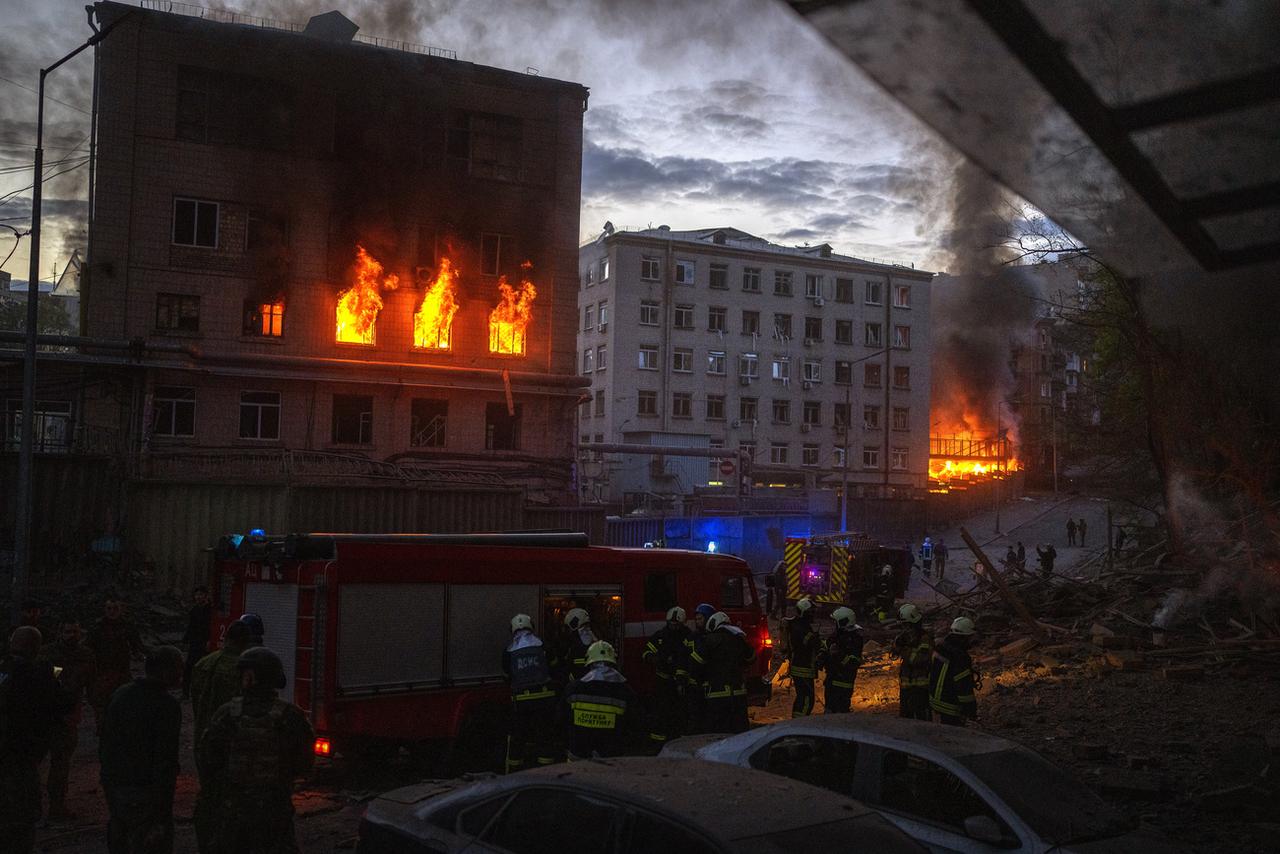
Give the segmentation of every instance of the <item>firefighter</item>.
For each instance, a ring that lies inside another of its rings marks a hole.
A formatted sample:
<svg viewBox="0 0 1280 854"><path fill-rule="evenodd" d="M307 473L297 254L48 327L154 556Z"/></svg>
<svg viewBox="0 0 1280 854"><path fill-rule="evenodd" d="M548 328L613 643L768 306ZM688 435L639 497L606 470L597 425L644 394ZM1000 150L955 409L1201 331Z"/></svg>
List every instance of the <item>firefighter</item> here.
<svg viewBox="0 0 1280 854"><path fill-rule="evenodd" d="M973 669L972 660L968 651L976 630L973 621L967 617L958 617L952 623L950 632L933 652L929 682L929 703L931 708L938 713L942 724L964 726L966 720L977 720L976 687L981 681Z"/></svg>
<svg viewBox="0 0 1280 854"><path fill-rule="evenodd" d="M689 659L694 678L701 687L704 701L703 731L711 733L732 733L745 732L748 728L745 670L755 661L755 654L741 629L730 624L730 618L723 612L715 612L706 622L707 633Z"/></svg>
<svg viewBox="0 0 1280 854"><path fill-rule="evenodd" d="M38 660L42 637L34 626L21 626L13 631L8 640L7 653L0 661L0 810L0 850L26 854L34 849L35 827L41 812L39 765L49 748L51 737L62 719L70 710L70 699L57 683L52 666Z"/></svg>
<svg viewBox="0 0 1280 854"><path fill-rule="evenodd" d="M302 710L276 695L286 684L282 663L276 655L264 647L250 647L239 656L236 665L241 678L241 695L217 709L197 746L198 766L202 795L208 792L211 803L214 833L210 850L222 854L296 854L298 849L294 831L292 795L295 780L309 772L313 763L314 733Z"/></svg>
<svg viewBox="0 0 1280 854"><path fill-rule="evenodd" d="M83 643L83 633L79 621L73 618L62 621L57 642L41 646L41 659L54 667L60 686L72 697L72 708L56 730L51 741L47 790L49 802L47 816L50 823L73 822L76 816L67 811L65 803L72 759L78 745L79 724L82 718L84 698L94 682L96 661L92 650Z"/></svg>
<svg viewBox="0 0 1280 854"><path fill-rule="evenodd" d="M173 850L174 821L173 804L179 767L179 744L182 720L181 704L168 693L180 686L184 665L180 650L171 646L160 646L147 653L144 677L118 689L107 709L99 748L100 779L108 805L107 846L110 854L158 854Z"/></svg>
<svg viewBox="0 0 1280 854"><path fill-rule="evenodd" d="M568 687L561 708L562 723L566 726L569 761L625 755L640 725L638 699L617 666L617 657L613 646L606 641L595 641L586 652L586 671Z"/></svg>
<svg viewBox="0 0 1280 854"><path fill-rule="evenodd" d="M925 536L919 551L919 555L922 567L922 574L927 578L931 573L934 554L934 547L930 537Z"/></svg>
<svg viewBox="0 0 1280 854"><path fill-rule="evenodd" d="M553 764L555 760L555 733L556 693L552 685L549 659L542 641L535 633L532 618L525 614L517 614L510 621L512 637L502 656L503 671L510 681L513 705L508 736L505 771L509 773L523 768L531 757L539 766Z"/></svg>
<svg viewBox="0 0 1280 854"><path fill-rule="evenodd" d="M97 734L101 736L102 721L107 706L115 690L131 680L131 658L142 658L143 648L138 629L124 614L124 604L117 595L108 594L104 604L104 616L90 633L89 644L96 657L96 670L95 683L90 695L90 702L94 709Z"/></svg>
<svg viewBox="0 0 1280 854"><path fill-rule="evenodd" d="M685 692L685 701L686 735L707 730L703 729L705 717L705 693L702 685L694 676L691 668ZM699 649L707 635L706 625L709 618L717 612L716 608L708 603L700 603L694 610L694 624L691 635L692 648L690 654Z"/></svg>
<svg viewBox="0 0 1280 854"><path fill-rule="evenodd" d="M858 669L862 662L862 652L865 641L853 610L847 607L841 607L834 610L831 615L836 627L836 633L826 645L823 652L826 676L825 683L825 714L849 712Z"/></svg>
<svg viewBox="0 0 1280 854"><path fill-rule="evenodd" d="M649 738L651 750L656 754L668 740L683 734L687 709L684 695L690 679L690 660L695 646L692 632L686 624L686 611L678 605L667 610L667 624L650 637L646 645L642 658L654 668L655 690L651 709Z"/></svg>
<svg viewBox="0 0 1280 854"><path fill-rule="evenodd" d="M894 579L893 567L888 564L884 564L876 581L875 594L876 616L879 622L886 622L892 613L895 600Z"/></svg>
<svg viewBox="0 0 1280 854"><path fill-rule="evenodd" d="M565 613L564 622L567 632L559 664L569 680L580 678L587 668L586 652L598 640L590 625L590 615L584 608L574 608Z"/></svg>
<svg viewBox="0 0 1280 854"><path fill-rule="evenodd" d="M803 597L795 604L796 614L787 620L790 670L795 692L792 713L793 718L806 716L812 713L815 693L814 688L818 655L821 648L821 639L813 627L811 619L812 601L807 597Z"/></svg>
<svg viewBox="0 0 1280 854"><path fill-rule="evenodd" d="M706 603L700 603L695 609L694 624L694 633L696 637L703 637L707 632L706 624L710 617L718 611L713 605Z"/></svg>
<svg viewBox="0 0 1280 854"><path fill-rule="evenodd" d="M908 625L894 640L893 651L901 660L899 672L900 717L923 720L933 720L929 702L929 686L933 641L924 629L922 612L914 604L904 603L899 610L899 618Z"/></svg>

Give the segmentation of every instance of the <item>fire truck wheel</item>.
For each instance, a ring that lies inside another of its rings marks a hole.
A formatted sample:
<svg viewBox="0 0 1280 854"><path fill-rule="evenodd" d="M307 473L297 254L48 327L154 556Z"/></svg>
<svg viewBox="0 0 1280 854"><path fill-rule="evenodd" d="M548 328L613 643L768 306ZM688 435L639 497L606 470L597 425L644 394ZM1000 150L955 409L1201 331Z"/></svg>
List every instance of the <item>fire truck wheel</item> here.
<svg viewBox="0 0 1280 854"><path fill-rule="evenodd" d="M447 767L450 776L459 776L467 772L478 771L500 772L504 768L509 709L496 705L488 704L476 707L468 712L449 752Z"/></svg>

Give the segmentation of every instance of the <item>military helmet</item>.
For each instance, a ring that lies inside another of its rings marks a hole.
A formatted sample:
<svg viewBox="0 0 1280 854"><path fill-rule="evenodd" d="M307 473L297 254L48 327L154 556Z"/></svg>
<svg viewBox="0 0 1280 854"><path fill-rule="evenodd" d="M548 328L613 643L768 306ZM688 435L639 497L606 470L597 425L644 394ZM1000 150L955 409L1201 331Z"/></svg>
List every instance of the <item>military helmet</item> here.
<svg viewBox="0 0 1280 854"><path fill-rule="evenodd" d="M260 616L254 613L245 613L237 620L249 628L252 636L260 638L265 635L265 627L263 621Z"/></svg>
<svg viewBox="0 0 1280 854"><path fill-rule="evenodd" d="M575 631L590 623L590 618L589 614L585 609L579 608L573 608L566 613L564 619L565 625L570 629Z"/></svg>
<svg viewBox="0 0 1280 854"><path fill-rule="evenodd" d="M614 647L609 642L602 640L598 640L589 647L586 654L586 663L589 665L600 662L605 662L616 665L617 661L616 653Z"/></svg>
<svg viewBox="0 0 1280 854"><path fill-rule="evenodd" d="M529 615L521 613L511 618L510 624L512 633L521 630L533 631L533 624L532 619Z"/></svg>
<svg viewBox="0 0 1280 854"><path fill-rule="evenodd" d="M911 603L904 603L899 610L899 618L904 621L910 623L919 623L922 619L923 615L917 606Z"/></svg>
<svg viewBox="0 0 1280 854"><path fill-rule="evenodd" d="M683 623L686 619L686 613L684 609L678 606L674 606L668 610L666 615L668 622L679 622Z"/></svg>
<svg viewBox="0 0 1280 854"><path fill-rule="evenodd" d="M259 646L250 648L241 653L237 663L237 669L241 672L248 669L253 671L258 684L275 689L283 689L287 683L282 662L278 656L270 650L264 647Z"/></svg>
<svg viewBox="0 0 1280 854"><path fill-rule="evenodd" d="M856 615L854 611L847 607L839 607L832 612L831 616L838 629L851 629L860 628L856 622Z"/></svg>

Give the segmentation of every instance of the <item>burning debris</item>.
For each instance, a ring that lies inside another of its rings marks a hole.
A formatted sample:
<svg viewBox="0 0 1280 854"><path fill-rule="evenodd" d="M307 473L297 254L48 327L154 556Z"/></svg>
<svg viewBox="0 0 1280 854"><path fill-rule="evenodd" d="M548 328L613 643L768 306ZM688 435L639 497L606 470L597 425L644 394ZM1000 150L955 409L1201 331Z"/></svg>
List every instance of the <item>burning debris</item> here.
<svg viewBox="0 0 1280 854"><path fill-rule="evenodd" d="M527 276L532 265L527 260L522 266L522 281L518 290L511 287L504 276L500 278L498 284L500 295L499 303L489 314L489 351L496 354L513 355L524 355L526 351L528 327L532 318L532 307L538 292Z"/></svg>
<svg viewBox="0 0 1280 854"><path fill-rule="evenodd" d="M452 322L459 308L456 297L456 272L448 258L442 258L436 277L427 287L420 306L414 316L414 347L432 350L450 350L452 338Z"/></svg>
<svg viewBox="0 0 1280 854"><path fill-rule="evenodd" d="M384 274L383 265L369 254L362 246L357 246L357 255L354 270L354 283L339 295L336 310L336 338L337 342L371 345L375 343L376 320L383 307L382 292L395 290L399 285L399 277L393 274Z"/></svg>

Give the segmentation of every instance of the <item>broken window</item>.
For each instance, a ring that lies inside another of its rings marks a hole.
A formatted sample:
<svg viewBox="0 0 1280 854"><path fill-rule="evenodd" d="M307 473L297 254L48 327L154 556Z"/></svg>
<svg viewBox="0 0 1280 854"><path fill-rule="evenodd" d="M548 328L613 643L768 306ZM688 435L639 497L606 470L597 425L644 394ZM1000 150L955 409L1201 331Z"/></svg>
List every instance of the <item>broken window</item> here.
<svg viewBox="0 0 1280 854"><path fill-rule="evenodd" d="M485 444L486 450L519 450L520 444L521 404L515 404L513 412L509 412L506 402L486 403Z"/></svg>
<svg viewBox="0 0 1280 854"><path fill-rule="evenodd" d="M442 399L416 398L411 401L411 416L410 447L441 447L445 446L448 408L448 401Z"/></svg>
<svg viewBox="0 0 1280 854"><path fill-rule="evenodd" d="M200 296L159 293L156 298L156 316L155 327L157 331L198 332L200 327Z"/></svg>
<svg viewBox="0 0 1280 854"><path fill-rule="evenodd" d="M371 444L373 440L372 433L372 396L356 395L334 395L333 400L332 423L332 442L336 444Z"/></svg>

